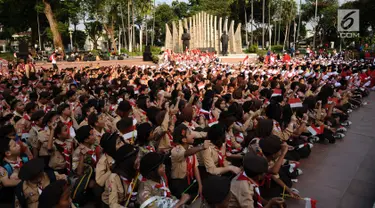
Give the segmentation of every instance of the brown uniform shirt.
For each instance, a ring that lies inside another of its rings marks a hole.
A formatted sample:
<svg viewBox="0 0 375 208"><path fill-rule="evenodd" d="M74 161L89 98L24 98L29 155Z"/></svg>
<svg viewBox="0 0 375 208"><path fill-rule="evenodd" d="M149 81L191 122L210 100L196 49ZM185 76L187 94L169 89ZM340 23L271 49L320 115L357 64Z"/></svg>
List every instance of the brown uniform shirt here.
<svg viewBox="0 0 375 208"><path fill-rule="evenodd" d="M293 133L293 129L289 127L289 124L288 127L286 129L282 130L281 129L278 123L279 122L274 121L273 124L272 134L276 135L277 136L282 140L280 141L285 141L289 140L290 137Z"/></svg>
<svg viewBox="0 0 375 208"><path fill-rule="evenodd" d="M40 147L39 152L39 156L47 156L49 155L48 148L48 140L50 136L51 132L52 131L48 128L45 129L38 133L38 140L39 144L38 146Z"/></svg>
<svg viewBox="0 0 375 208"><path fill-rule="evenodd" d="M63 150L62 149L63 147L64 149L65 147L71 156L74 150L74 140L70 138L70 139L63 141L56 139L54 141L52 153L51 152L51 157L49 163L49 167L53 169L54 170L61 170L67 168L66 165L66 159L64 155L63 155L61 151L65 151ZM57 146L58 144L60 149L61 148L61 150L59 151L58 148Z"/></svg>
<svg viewBox="0 0 375 208"><path fill-rule="evenodd" d="M106 154L103 154L99 160L96 166L96 168L95 179L98 185L103 187L110 176L111 174L111 167L114 163L115 162L113 158L110 156Z"/></svg>
<svg viewBox="0 0 375 208"><path fill-rule="evenodd" d="M234 177L231 182L231 186L230 190L232 194L230 200L228 207L231 208L240 208L238 207L245 208L254 208L254 198L253 200L254 194L254 187L249 181L243 180L238 180L238 177L243 173L241 173Z"/></svg>
<svg viewBox="0 0 375 208"><path fill-rule="evenodd" d="M218 151L219 151L216 147L216 146L211 143L210 142L209 148L198 153L198 157L199 165L204 166L205 166L207 172L214 175L218 175L223 167L219 167L219 155ZM224 167L228 166L230 164L229 163L225 158L226 148L224 143L220 151L224 157Z"/></svg>
<svg viewBox="0 0 375 208"><path fill-rule="evenodd" d="M40 127L35 125L34 127L33 125L29 132L29 136L28 140L27 140L30 145L31 145L33 149L34 148L39 150L40 146L40 143L38 141L38 137L40 132L44 130Z"/></svg>
<svg viewBox="0 0 375 208"><path fill-rule="evenodd" d="M85 165L88 165L94 167L94 166L98 160L98 159L95 149L96 151L96 146L94 145L93 144L91 148L89 148L82 144L79 144L79 145L75 150L73 153L72 166L72 170L76 171L77 168L79 164L80 156L81 154L84 155L84 161ZM92 153L93 151L93 155L88 153Z"/></svg>
<svg viewBox="0 0 375 208"><path fill-rule="evenodd" d="M192 135L194 135L194 138L205 138L207 136L207 132L200 132L193 130L196 128L194 128L190 125L189 124L189 123L185 121L186 122L181 123L188 127L191 132Z"/></svg>
<svg viewBox="0 0 375 208"><path fill-rule="evenodd" d="M171 171L171 177L174 179L184 179L187 175L187 160L189 160L192 165L195 165L192 167L194 172L194 168L198 166L198 161L196 157L196 155L192 155L187 158L184 155L186 151L184 147L182 145L178 145L172 149L171 154L171 160L172 164Z"/></svg>
<svg viewBox="0 0 375 208"><path fill-rule="evenodd" d="M166 192L165 190L159 188L155 188L155 187L158 183L155 182L151 180L147 180L145 181L140 183L140 185L138 191L138 195L137 200L138 198L138 203L141 204L143 203L150 198L154 196L158 196L163 197L165 196ZM156 207L154 206L146 206L149 207ZM168 190L169 192L169 189Z"/></svg>
<svg viewBox="0 0 375 208"><path fill-rule="evenodd" d="M131 181L125 181L121 179L119 175L112 173L106 181L105 184L105 189L102 195L102 200L105 204L109 205L110 208L122 208L127 199L128 194L129 190L129 185Z"/></svg>
<svg viewBox="0 0 375 208"><path fill-rule="evenodd" d="M38 208L39 201L39 196L41 192L44 188L50 184L50 181L46 173L44 173L43 177L40 184L33 184L27 181L24 182L22 188L23 192L27 205L28 208Z"/></svg>

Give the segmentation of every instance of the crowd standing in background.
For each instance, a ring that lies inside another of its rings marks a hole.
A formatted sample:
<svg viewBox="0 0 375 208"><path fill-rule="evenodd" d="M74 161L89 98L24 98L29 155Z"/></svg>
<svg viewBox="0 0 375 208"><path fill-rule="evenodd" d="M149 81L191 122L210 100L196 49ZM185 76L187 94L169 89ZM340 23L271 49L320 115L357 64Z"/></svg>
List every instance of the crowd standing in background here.
<svg viewBox="0 0 375 208"><path fill-rule="evenodd" d="M261 63L249 63L246 58L240 65L223 64L215 54L192 50L181 55L168 51L163 54L163 63L157 66L119 66L72 68L58 68L55 61L50 69L35 67L32 61L22 62L10 69L3 69L0 76L0 112L0 203L24 208L53 207L82 207L88 204L98 207L155 207L159 208L182 207L201 202L207 207L287 207L282 195L298 198L304 194L293 188L293 184L303 172L299 167L301 159L309 157L314 143L331 144L343 139L350 124L349 116L354 110L367 103L362 100L375 85L375 67L370 62L354 60L343 60L341 56L292 58L286 54L282 57L270 56Z"/></svg>

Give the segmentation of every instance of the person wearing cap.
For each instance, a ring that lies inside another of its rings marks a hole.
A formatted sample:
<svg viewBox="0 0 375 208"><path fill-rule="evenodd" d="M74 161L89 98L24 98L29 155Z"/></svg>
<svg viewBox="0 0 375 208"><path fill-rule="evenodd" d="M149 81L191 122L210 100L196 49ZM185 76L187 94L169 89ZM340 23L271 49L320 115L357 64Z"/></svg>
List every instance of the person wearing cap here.
<svg viewBox="0 0 375 208"><path fill-rule="evenodd" d="M104 190L102 196L102 200L104 204L102 207L120 208L123 207L134 206L136 202L137 182L138 181L136 168L137 152L138 151L133 145L125 144L116 151L114 158L116 162L113 166L112 171L105 183Z"/></svg>
<svg viewBox="0 0 375 208"><path fill-rule="evenodd" d="M76 138L79 143L79 146L74 150L73 155L72 165L72 169L76 174L80 176L84 174L87 169L87 167L92 167L94 170L99 159L101 154L100 146L96 145L96 139L94 136L92 127L88 125L85 126L81 127L77 130L77 133Z"/></svg>
<svg viewBox="0 0 375 208"><path fill-rule="evenodd" d="M194 139L189 129L184 125L181 124L175 128L173 134L173 138L176 145L171 151L171 160L172 164L171 173L171 189L173 194L178 198L180 198L185 189L186 189L192 184L196 182L195 186L191 187L186 193L193 197L202 191L202 185L201 178L199 173L198 164L199 164L197 159L196 154L197 153L204 150L208 148L209 144L209 139L204 141L203 145L194 147L192 146L194 143Z"/></svg>
<svg viewBox="0 0 375 208"><path fill-rule="evenodd" d="M38 208L49 208L53 207L64 208L76 208L75 204L72 203L71 195L72 189L71 191L71 186L64 180L55 180L57 181L51 183L47 186L45 187L43 191L40 195L38 201L39 201Z"/></svg>
<svg viewBox="0 0 375 208"><path fill-rule="evenodd" d="M22 180L17 186L15 191L16 201L15 200L16 207L21 206L19 207L37 208L39 203L39 195L43 192L44 188L48 186L52 182L59 180L67 180L66 175L62 175L55 173L52 171L44 171L44 163L43 159L37 158L27 162L22 166L18 175L19 179Z"/></svg>
<svg viewBox="0 0 375 208"><path fill-rule="evenodd" d="M253 208L257 207L261 207L270 208L275 206L279 207L286 206L284 201L281 197L271 198L268 202L262 198L261 193L259 189L259 185L264 179L264 174L268 172L268 167L267 160L263 157L258 156L252 153L247 153L243 159L243 166L244 170L232 179L230 189L231 193L231 197L230 202L228 206L229 208L242 207Z"/></svg>
<svg viewBox="0 0 375 208"><path fill-rule="evenodd" d="M38 137L39 133L44 130L43 119L45 115L44 111L42 110L38 110L32 114L30 119L33 124L29 132L28 144L32 147L32 152L34 157L37 157L40 146L39 147Z"/></svg>
<svg viewBox="0 0 375 208"><path fill-rule="evenodd" d="M213 175L203 180L202 198L204 199L204 203L207 207L212 208L226 208L230 205L231 193L230 188L231 190L231 183L230 178Z"/></svg>
<svg viewBox="0 0 375 208"><path fill-rule="evenodd" d="M221 124L216 124L209 128L207 135L207 139L210 140L209 147L206 149L198 153L198 159L202 178L204 178L208 175L220 175L232 172L232 173L237 174L241 171L238 167L230 165L230 164L226 159L225 133L225 126Z"/></svg>
<svg viewBox="0 0 375 208"><path fill-rule="evenodd" d="M171 194L166 177L165 178L166 172L165 174L164 157L156 152L150 152L143 157L140 162L140 172L145 180L142 180L138 189L138 203L141 204L141 207L154 207L161 208L180 207L188 201L190 197L186 194L183 194L179 200L175 199Z"/></svg>
<svg viewBox="0 0 375 208"><path fill-rule="evenodd" d="M105 133L102 137L100 141L100 145L103 153L98 162L96 166L96 170L95 179L96 182L99 186L104 187L106 181L111 173L112 167L113 166L115 162L114 158L117 150L125 144L125 143L121 137L116 133Z"/></svg>
<svg viewBox="0 0 375 208"><path fill-rule="evenodd" d="M74 150L77 145L73 139L74 138L70 138L68 130L65 124L58 122L50 129L52 129L51 134L48 140L47 148L50 154L49 167L59 173L62 174L70 175L72 168L71 163L72 165L72 154Z"/></svg>
<svg viewBox="0 0 375 208"><path fill-rule="evenodd" d="M260 187L261 190L266 198L274 197L279 196L282 192L284 186L286 191L292 195L298 196L290 187L292 186L291 177L290 177L292 173L288 174L290 165L284 165L284 158L287 153L289 148L287 144L281 142L279 137L275 135L271 135L262 139L254 138L250 143L249 148L249 152L265 158L268 162L268 166L267 177L263 186ZM296 176L301 173L299 169L293 170Z"/></svg>

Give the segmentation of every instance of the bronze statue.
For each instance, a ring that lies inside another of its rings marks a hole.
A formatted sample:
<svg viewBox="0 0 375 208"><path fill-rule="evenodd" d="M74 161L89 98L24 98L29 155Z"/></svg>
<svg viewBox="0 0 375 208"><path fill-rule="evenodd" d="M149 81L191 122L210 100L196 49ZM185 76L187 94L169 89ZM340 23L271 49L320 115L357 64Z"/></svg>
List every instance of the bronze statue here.
<svg viewBox="0 0 375 208"><path fill-rule="evenodd" d="M224 31L221 37L222 49L222 54L223 56L227 56L228 52L228 47L229 37L226 32L227 31Z"/></svg>

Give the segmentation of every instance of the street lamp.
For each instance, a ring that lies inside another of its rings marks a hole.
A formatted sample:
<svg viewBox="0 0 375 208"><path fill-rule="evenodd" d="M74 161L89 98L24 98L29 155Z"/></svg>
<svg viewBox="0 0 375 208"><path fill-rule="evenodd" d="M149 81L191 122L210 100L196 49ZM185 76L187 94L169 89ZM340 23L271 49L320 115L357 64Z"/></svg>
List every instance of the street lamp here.
<svg viewBox="0 0 375 208"><path fill-rule="evenodd" d="M73 27L72 29L70 22L70 18L69 20L69 28L70 42L70 50L73 51L73 40L72 36L73 32Z"/></svg>

